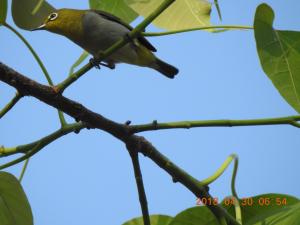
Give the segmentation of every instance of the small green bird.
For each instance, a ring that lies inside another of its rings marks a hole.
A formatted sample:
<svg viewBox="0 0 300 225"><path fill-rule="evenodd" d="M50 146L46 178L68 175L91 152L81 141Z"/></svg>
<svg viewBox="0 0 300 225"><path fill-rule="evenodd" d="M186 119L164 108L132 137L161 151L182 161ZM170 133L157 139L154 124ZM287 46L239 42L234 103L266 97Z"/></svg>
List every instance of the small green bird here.
<svg viewBox="0 0 300 225"><path fill-rule="evenodd" d="M104 51L110 47L119 40L127 35L133 28L119 18L113 15L103 11L95 10L60 9L50 14L43 24L34 30L45 30L65 36L91 54L96 58L99 53ZM155 48L145 37L139 36L139 37L131 41L126 45L112 54L108 58L104 60L108 67L114 68L115 63L126 63L144 67L148 67L158 71L169 78L173 78L178 73L178 69L156 57L152 52L156 52Z"/></svg>

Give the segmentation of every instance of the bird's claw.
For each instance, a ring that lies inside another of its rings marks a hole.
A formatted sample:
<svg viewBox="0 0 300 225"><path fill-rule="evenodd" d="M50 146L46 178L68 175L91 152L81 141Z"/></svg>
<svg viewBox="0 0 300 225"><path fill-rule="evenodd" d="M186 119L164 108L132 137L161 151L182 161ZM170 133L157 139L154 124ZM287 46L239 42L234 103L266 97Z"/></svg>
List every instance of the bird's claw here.
<svg viewBox="0 0 300 225"><path fill-rule="evenodd" d="M96 68L96 69L100 69L101 68L100 65L103 66L104 66L111 69L115 69L115 63L113 62L108 62L106 63L102 62L96 58L95 57L90 59L90 64Z"/></svg>
<svg viewBox="0 0 300 225"><path fill-rule="evenodd" d="M107 67L111 69L115 69L115 63L111 61L108 61L106 65Z"/></svg>
<svg viewBox="0 0 300 225"><path fill-rule="evenodd" d="M89 61L91 65L97 69L100 69L100 65L101 63L98 59L94 58L91 58Z"/></svg>

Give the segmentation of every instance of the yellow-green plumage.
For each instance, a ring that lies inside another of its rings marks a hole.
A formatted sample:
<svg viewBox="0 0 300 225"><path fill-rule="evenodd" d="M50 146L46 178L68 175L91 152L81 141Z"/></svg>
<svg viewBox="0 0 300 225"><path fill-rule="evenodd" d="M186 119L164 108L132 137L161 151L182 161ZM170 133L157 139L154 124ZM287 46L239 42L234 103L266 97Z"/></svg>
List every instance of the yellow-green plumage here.
<svg viewBox="0 0 300 225"><path fill-rule="evenodd" d="M81 21L85 11L77 10L62 9L58 11L57 12L59 16L56 19L52 21L47 18L45 22L45 26L46 30L62 35L73 40L79 40L82 38L83 34L83 30L82 23L81 23L77 21Z"/></svg>
<svg viewBox="0 0 300 225"><path fill-rule="evenodd" d="M64 36L68 38L96 57L99 52L103 52L127 34L132 28L118 18L108 13L95 10L60 9L50 15L39 29L44 29ZM168 77L173 78L179 72L176 68L164 62L156 57L152 52L157 50L143 37L139 37L118 50L108 57L105 61L112 64L119 63L126 63L140 66L153 68Z"/></svg>

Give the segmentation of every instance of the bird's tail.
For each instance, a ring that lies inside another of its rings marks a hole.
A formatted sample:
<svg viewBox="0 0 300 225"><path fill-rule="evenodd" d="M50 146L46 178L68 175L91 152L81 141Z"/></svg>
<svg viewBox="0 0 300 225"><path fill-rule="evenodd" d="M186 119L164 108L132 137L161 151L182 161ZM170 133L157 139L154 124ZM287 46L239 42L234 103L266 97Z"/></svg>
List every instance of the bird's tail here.
<svg viewBox="0 0 300 225"><path fill-rule="evenodd" d="M172 79L174 78L177 73L178 75L179 70L175 67L157 58L156 58L154 63L152 67L152 68L156 70L167 77Z"/></svg>

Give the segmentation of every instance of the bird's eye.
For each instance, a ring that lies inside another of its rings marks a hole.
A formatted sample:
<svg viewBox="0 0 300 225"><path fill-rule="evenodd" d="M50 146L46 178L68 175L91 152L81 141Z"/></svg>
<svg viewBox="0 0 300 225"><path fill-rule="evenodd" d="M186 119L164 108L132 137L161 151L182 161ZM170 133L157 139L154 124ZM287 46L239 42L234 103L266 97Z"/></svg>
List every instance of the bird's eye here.
<svg viewBox="0 0 300 225"><path fill-rule="evenodd" d="M51 13L48 18L51 22L52 21L54 20L58 17L58 13Z"/></svg>

